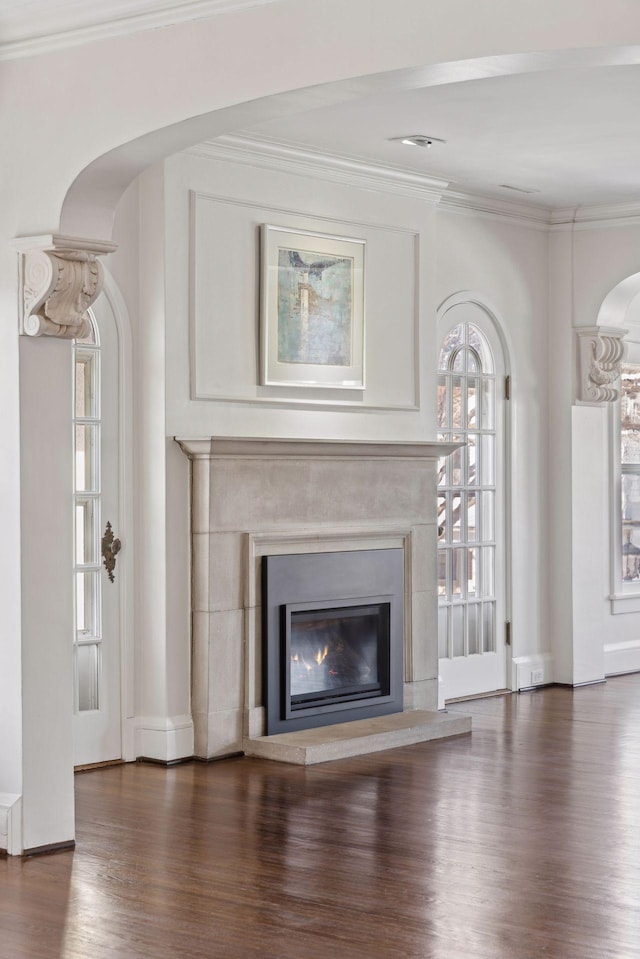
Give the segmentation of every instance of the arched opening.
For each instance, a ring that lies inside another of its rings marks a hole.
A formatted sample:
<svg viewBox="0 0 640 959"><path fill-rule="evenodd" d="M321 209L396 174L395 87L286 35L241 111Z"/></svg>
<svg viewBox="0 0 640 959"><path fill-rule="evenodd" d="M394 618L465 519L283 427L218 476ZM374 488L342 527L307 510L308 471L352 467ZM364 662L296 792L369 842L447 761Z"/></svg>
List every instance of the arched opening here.
<svg viewBox="0 0 640 959"><path fill-rule="evenodd" d="M480 297L460 293L441 310L439 329L441 345L438 364L438 429L441 440L462 441L465 446L440 464L438 480L438 549L439 671L445 699L483 693L507 687L507 611L509 607L507 588L507 425L505 384L508 366L497 322Z"/></svg>

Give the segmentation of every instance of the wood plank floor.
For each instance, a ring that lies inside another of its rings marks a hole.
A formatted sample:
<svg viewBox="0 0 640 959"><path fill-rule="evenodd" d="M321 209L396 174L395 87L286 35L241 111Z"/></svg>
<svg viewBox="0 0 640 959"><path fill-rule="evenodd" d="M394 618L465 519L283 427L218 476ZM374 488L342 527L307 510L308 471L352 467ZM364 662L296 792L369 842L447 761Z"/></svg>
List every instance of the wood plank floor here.
<svg viewBox="0 0 640 959"><path fill-rule="evenodd" d="M474 734L308 768L240 758L208 765L192 764L169 769L131 764L77 775L77 850L24 860L0 859L0 956L5 959L392 959L636 959L640 956L640 674L573 691L556 688L455 705L455 710L473 714Z"/></svg>

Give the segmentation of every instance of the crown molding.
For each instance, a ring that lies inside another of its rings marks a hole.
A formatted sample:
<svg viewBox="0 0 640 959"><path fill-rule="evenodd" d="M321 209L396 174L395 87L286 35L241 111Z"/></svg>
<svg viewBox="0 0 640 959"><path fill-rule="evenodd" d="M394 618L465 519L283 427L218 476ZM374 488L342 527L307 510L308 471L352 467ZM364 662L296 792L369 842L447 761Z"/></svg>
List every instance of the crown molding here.
<svg viewBox="0 0 640 959"><path fill-rule="evenodd" d="M34 56L113 37L215 16L219 14L237 12L250 8L273 3L280 0L189 0L176 3L169 0L138 0L137 5L141 12L130 14L131 4L105 4L103 0L93 4L94 12L88 12L91 2L59 2L53 15L39 15L37 8L29 14L29 4L24 4L23 13L17 15L5 14L0 20L3 35L14 38L0 42L0 61ZM33 22L40 24L36 29L44 32L34 35ZM60 22L67 24L60 30Z"/></svg>
<svg viewBox="0 0 640 959"><path fill-rule="evenodd" d="M327 154L304 149L284 142L269 138L253 138L242 135L224 135L214 141L207 141L185 151L188 155L212 159L244 163L249 165L281 171L296 175L309 176L375 191L388 193L435 202L439 202L450 181L439 178L426 176L399 168L383 166L336 154Z"/></svg>
<svg viewBox="0 0 640 959"><path fill-rule="evenodd" d="M640 221L640 199L608 204L595 204L576 207L558 208L552 211L550 227L552 232L561 232L571 230L586 230L595 228L614 227L629 225L637 225Z"/></svg>
<svg viewBox="0 0 640 959"><path fill-rule="evenodd" d="M486 217L543 231L558 232L640 224L640 199L612 204L596 204L577 207L553 208L449 189L449 180L431 177L401 168L371 163L352 157L304 149L293 144L274 138L235 134L222 136L213 141L207 141L183 151L184 155L208 159L228 161L341 183L365 189L425 200L438 204L440 210L466 215Z"/></svg>
<svg viewBox="0 0 640 959"><path fill-rule="evenodd" d="M485 216L505 222L516 223L540 230L548 230L551 223L552 210L548 208L461 191L447 191L442 198L440 209L460 214Z"/></svg>
<svg viewBox="0 0 640 959"><path fill-rule="evenodd" d="M402 168L385 166L338 154L329 154L302 148L288 142L266 137L260 138L239 134L221 136L214 141L207 141L183 151L189 156L240 163L301 176L308 176L379 192L383 192L438 203L440 208L459 213L490 216L508 222L515 222L539 229L549 229L551 210L532 205L450 190L448 180L417 173Z"/></svg>

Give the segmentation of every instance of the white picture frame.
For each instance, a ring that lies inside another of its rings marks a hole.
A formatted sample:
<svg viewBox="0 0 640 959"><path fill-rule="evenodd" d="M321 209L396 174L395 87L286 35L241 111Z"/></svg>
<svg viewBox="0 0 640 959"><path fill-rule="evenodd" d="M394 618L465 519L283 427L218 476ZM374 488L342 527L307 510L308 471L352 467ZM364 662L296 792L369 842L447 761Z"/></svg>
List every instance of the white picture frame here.
<svg viewBox="0 0 640 959"><path fill-rule="evenodd" d="M260 380L262 385L269 386L365 390L365 240L314 232L292 230L263 223L261 227Z"/></svg>

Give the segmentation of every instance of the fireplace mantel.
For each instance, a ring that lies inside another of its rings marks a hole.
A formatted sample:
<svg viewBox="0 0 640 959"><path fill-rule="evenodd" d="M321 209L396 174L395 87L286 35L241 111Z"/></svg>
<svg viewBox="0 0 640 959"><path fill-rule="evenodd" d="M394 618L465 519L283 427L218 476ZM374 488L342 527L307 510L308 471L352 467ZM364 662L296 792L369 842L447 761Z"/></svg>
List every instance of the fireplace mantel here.
<svg viewBox="0 0 640 959"><path fill-rule="evenodd" d="M273 458L290 457L330 458L399 459L432 459L447 456L464 444L438 441L368 441L309 439L216 437L204 438L183 438L175 437L176 441L190 458L255 457Z"/></svg>
<svg viewBox="0 0 640 959"><path fill-rule="evenodd" d="M437 710L437 529L436 516L437 460L459 448L460 443L395 441L367 441L278 438L197 437L175 439L191 461L192 493L192 701L196 756L206 759L271 747L277 736L265 737L265 713L262 691L261 563L264 556L378 549L401 549L404 560L404 615L403 704L405 712Z"/></svg>

